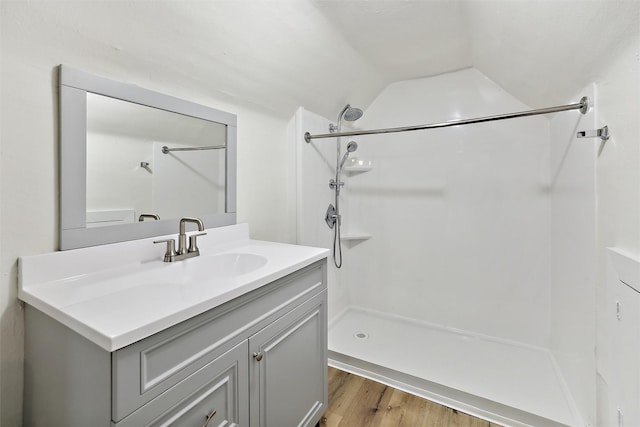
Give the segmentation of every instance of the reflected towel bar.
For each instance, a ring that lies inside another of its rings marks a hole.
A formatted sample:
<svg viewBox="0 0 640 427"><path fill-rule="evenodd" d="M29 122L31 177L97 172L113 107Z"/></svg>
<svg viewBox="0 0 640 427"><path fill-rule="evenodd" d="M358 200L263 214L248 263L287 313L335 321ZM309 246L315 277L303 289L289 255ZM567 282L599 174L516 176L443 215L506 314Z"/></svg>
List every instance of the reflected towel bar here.
<svg viewBox="0 0 640 427"><path fill-rule="evenodd" d="M579 103L576 103L553 107L504 114L477 118L456 120L446 122L422 125L370 130L349 131L345 132L312 135L307 131L303 137L308 144L313 139L330 138L346 136L354 136L402 132L431 129L448 127L487 122L515 118L546 114L564 111L575 110L579 110L582 114L586 114L589 108L589 100L586 96L581 98Z"/></svg>
<svg viewBox="0 0 640 427"><path fill-rule="evenodd" d="M227 147L224 145L220 145L218 146L209 146L197 147L175 148L168 148L167 146L163 146L162 148L162 152L163 154L167 154L172 151L188 151L205 150L224 149Z"/></svg>

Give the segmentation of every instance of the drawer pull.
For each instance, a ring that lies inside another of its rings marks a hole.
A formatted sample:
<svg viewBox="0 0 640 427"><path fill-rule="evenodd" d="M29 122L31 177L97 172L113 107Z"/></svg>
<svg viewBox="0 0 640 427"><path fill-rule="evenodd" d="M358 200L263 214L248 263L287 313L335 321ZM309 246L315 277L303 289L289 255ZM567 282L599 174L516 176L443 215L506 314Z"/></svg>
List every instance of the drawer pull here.
<svg viewBox="0 0 640 427"><path fill-rule="evenodd" d="M218 411L214 410L207 416L206 415L206 420L204 425L203 426L203 427L207 427L209 423L216 413Z"/></svg>
<svg viewBox="0 0 640 427"><path fill-rule="evenodd" d="M253 357L254 357L256 361L260 362L263 358L263 353L261 352L256 352L258 353L253 353Z"/></svg>

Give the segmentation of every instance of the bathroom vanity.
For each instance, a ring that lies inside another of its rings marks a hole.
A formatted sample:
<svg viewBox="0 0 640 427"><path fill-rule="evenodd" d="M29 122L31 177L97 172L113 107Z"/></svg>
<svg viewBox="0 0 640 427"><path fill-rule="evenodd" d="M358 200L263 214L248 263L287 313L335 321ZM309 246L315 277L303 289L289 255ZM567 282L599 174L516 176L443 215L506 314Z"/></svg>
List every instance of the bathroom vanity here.
<svg viewBox="0 0 640 427"><path fill-rule="evenodd" d="M164 248L148 239L20 258L20 299L26 302L25 331L25 425L104 426L182 425L187 426L313 426L318 422L327 406L326 250L299 246L250 240L246 224L210 229L199 240L201 256L169 264L162 261Z"/></svg>
<svg viewBox="0 0 640 427"><path fill-rule="evenodd" d="M20 258L19 265L19 297L25 304L24 426L242 426L263 427L314 426L327 406L327 318L326 249L250 240L248 224L236 224L236 115L143 88L60 66L60 248L64 251ZM198 232L188 235L188 223L197 224Z"/></svg>

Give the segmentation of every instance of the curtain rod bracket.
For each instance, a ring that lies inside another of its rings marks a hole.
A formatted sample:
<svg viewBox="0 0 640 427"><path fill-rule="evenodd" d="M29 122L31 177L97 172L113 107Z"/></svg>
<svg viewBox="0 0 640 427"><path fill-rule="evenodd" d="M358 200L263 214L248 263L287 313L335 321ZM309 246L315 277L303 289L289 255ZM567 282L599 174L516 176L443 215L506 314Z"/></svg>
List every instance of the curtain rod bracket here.
<svg viewBox="0 0 640 427"><path fill-rule="evenodd" d="M590 106L590 102L588 97L587 96L583 96L580 100L580 104L582 105L579 111L584 115L585 114L588 112Z"/></svg>

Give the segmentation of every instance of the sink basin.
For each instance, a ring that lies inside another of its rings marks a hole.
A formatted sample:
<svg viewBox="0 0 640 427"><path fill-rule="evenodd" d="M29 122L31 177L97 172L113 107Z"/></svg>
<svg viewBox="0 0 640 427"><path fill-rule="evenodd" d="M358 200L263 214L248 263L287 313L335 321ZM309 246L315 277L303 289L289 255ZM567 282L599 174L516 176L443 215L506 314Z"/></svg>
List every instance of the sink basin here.
<svg viewBox="0 0 640 427"><path fill-rule="evenodd" d="M158 272L161 276L163 282L170 282L182 284L196 284L209 281L219 278L227 278L239 276L252 272L264 266L267 262L267 258L263 256L249 253L223 253L225 254L201 255L198 257L172 263Z"/></svg>

